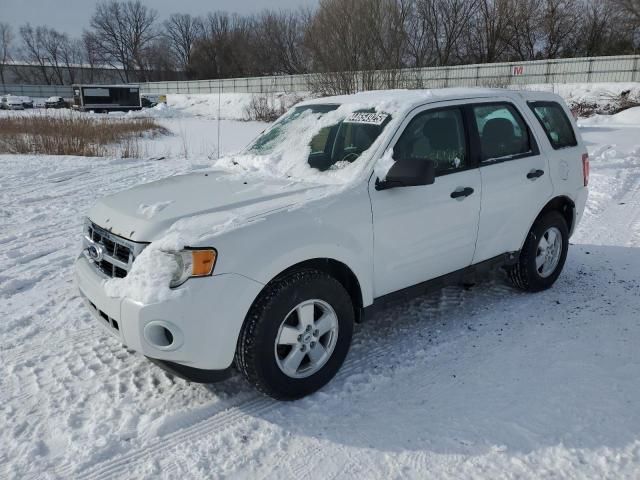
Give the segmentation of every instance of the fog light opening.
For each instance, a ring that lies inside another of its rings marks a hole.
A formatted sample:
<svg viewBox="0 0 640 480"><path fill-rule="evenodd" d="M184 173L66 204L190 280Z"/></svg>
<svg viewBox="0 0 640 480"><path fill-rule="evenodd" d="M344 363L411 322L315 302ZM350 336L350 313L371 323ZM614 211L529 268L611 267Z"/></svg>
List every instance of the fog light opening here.
<svg viewBox="0 0 640 480"><path fill-rule="evenodd" d="M163 326L159 325L151 325L146 328L146 335L147 339L150 343L156 347L161 348L166 348L171 346L174 341L174 337L171 331L167 328Z"/></svg>
<svg viewBox="0 0 640 480"><path fill-rule="evenodd" d="M168 329L167 328L163 328L166 341L168 342L167 346L173 344L174 339L173 336L172 332Z"/></svg>

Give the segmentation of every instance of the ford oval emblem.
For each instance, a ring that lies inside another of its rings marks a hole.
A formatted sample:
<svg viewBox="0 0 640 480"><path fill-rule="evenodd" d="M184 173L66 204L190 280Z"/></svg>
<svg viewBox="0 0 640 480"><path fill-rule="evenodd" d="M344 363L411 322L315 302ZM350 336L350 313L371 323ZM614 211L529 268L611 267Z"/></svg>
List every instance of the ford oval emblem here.
<svg viewBox="0 0 640 480"><path fill-rule="evenodd" d="M100 262L103 258L103 251L101 247L97 245L92 245L87 248L87 253L90 258L94 261L96 262Z"/></svg>

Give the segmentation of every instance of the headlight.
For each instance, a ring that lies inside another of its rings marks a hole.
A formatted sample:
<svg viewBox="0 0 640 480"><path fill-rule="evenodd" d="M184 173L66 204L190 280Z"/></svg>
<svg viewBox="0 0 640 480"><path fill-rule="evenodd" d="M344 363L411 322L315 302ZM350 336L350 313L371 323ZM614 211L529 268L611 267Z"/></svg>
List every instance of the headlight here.
<svg viewBox="0 0 640 480"><path fill-rule="evenodd" d="M177 264L176 270L170 283L171 288L178 287L192 277L204 277L212 274L217 258L217 253L215 249L210 248L204 249L187 249L173 254Z"/></svg>

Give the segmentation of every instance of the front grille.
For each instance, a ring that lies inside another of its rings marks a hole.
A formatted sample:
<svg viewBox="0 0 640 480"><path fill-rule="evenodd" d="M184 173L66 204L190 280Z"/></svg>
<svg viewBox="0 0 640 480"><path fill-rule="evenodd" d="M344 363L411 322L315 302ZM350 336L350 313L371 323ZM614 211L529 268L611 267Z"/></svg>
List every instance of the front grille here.
<svg viewBox="0 0 640 480"><path fill-rule="evenodd" d="M102 273L109 277L116 278L124 278L130 269L134 259L144 248L147 244L133 242L113 234L91 222L87 221L85 225L84 240L84 254ZM92 256L89 249L94 246L97 256Z"/></svg>

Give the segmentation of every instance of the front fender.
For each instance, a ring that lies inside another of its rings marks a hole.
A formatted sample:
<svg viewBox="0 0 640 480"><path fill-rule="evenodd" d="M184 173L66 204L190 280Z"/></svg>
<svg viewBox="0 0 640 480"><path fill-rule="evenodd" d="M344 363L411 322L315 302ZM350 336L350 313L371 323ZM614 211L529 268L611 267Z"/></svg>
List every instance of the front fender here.
<svg viewBox="0 0 640 480"><path fill-rule="evenodd" d="M215 273L236 273L265 284L289 267L308 260L323 258L336 260L348 266L356 276L360 284L364 306L372 303L373 287L372 283L373 273L372 269L373 233L370 202L365 190L354 190L343 193L333 198L316 201L293 209L275 212L235 230L224 233L214 239L212 246L219 250Z"/></svg>

